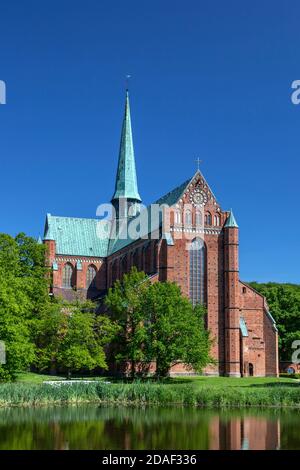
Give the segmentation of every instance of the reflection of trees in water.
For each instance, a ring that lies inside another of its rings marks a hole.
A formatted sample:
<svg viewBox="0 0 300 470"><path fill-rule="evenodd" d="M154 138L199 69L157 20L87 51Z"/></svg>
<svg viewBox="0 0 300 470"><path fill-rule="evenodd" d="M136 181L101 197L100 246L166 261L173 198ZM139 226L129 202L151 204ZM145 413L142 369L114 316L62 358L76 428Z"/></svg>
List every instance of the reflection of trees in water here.
<svg viewBox="0 0 300 470"><path fill-rule="evenodd" d="M208 448L208 430L210 411L209 413L194 409L180 408L98 408L93 406L85 407L67 407L27 409L21 408L0 410L0 449L49 449L53 448L58 449L119 449L172 448Z"/></svg>
<svg viewBox="0 0 300 470"><path fill-rule="evenodd" d="M195 408L173 407L166 408L154 407L143 408L117 407L100 407L89 405L89 406L0 409L0 449L175 449L241 448L241 446L256 445L255 436L260 432L260 443L272 449L279 440L278 418L281 422L282 448L300 448L300 425L299 414L294 412L257 411L253 410L211 410Z"/></svg>
<svg viewBox="0 0 300 470"><path fill-rule="evenodd" d="M281 449L286 450L300 450L300 411L296 410L295 409L294 413L288 413L289 418L285 420L281 420Z"/></svg>

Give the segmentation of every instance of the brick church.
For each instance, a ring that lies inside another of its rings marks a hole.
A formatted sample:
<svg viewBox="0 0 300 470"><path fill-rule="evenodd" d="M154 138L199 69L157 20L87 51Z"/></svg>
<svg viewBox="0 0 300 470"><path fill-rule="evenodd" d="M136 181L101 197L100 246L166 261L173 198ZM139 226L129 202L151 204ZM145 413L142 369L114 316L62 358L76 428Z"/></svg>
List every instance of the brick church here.
<svg viewBox="0 0 300 470"><path fill-rule="evenodd" d="M152 281L170 281L178 283L184 296L188 296L193 304L202 303L207 307L206 323L213 339L212 354L217 364L206 368L205 374L235 376L278 376L278 335L276 326L264 297L239 279L239 228L232 211L223 210L201 172L197 171L193 176L149 206L143 206L138 189L131 124L129 97L127 91L115 187L111 202L111 210L96 212L100 217L92 219L56 216L47 213L43 242L47 247L47 262L52 271L52 294L70 299L78 295L97 300L103 298L108 288L133 266L145 272ZM178 363L171 372L175 374L188 372ZM107 217L102 217L105 212L111 212Z"/></svg>

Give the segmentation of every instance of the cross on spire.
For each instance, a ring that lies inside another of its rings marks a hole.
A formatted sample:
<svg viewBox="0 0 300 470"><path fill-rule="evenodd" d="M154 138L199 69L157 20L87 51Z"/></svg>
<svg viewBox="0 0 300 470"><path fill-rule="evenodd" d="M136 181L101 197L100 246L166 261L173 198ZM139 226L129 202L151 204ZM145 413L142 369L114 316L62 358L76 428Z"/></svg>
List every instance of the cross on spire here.
<svg viewBox="0 0 300 470"><path fill-rule="evenodd" d="M200 165L203 161L198 157L199 158L195 159L197 165L197 169L199 172L200 168Z"/></svg>
<svg viewBox="0 0 300 470"><path fill-rule="evenodd" d="M129 89L129 79L132 77L130 76L132 75L128 74L126 76L126 91L130 90Z"/></svg>

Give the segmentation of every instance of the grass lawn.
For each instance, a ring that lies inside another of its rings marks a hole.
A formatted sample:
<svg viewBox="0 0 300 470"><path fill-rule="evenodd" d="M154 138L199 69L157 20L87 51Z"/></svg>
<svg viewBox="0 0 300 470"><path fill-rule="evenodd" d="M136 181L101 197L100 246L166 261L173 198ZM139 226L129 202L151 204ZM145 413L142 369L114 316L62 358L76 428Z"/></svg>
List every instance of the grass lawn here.
<svg viewBox="0 0 300 470"><path fill-rule="evenodd" d="M237 387L266 386L264 387L281 385L285 386L289 385L294 386L297 382L297 380L290 378L263 377L259 378L253 377L236 378L224 377L215 377L198 376L194 377L176 377L171 380L173 384L179 383L184 384L190 384L198 388L207 387L214 387L218 388L231 387Z"/></svg>
<svg viewBox="0 0 300 470"><path fill-rule="evenodd" d="M24 372L18 374L16 382L23 383L41 384L42 383L47 380L60 380L63 378L58 376L53 376L28 372Z"/></svg>
<svg viewBox="0 0 300 470"><path fill-rule="evenodd" d="M166 380L165 385L189 385L198 388L213 387L217 388L232 387L241 387L262 386L264 387L281 385L286 386L290 385L293 386L297 384L298 380L287 378L272 378L274 377L262 378L249 377L241 378L217 377L195 376L178 376ZM17 382L31 384L40 384L46 381L65 380L66 376L56 376L44 374L40 374L29 372L19 373L17 378ZM81 377L82 379L94 381L97 380L106 380L118 383L123 382L123 380L119 380L101 377ZM73 379L79 380L81 378L73 376Z"/></svg>
<svg viewBox="0 0 300 470"><path fill-rule="evenodd" d="M66 380L66 376L62 375L61 376L57 376L46 374L41 374L30 372L24 372L18 374L16 382L18 383L37 384L41 384L45 381L57 381ZM100 377L77 377L75 376L71 378L75 380L81 380L79 379L86 380L94 381L97 380L105 380L104 376Z"/></svg>

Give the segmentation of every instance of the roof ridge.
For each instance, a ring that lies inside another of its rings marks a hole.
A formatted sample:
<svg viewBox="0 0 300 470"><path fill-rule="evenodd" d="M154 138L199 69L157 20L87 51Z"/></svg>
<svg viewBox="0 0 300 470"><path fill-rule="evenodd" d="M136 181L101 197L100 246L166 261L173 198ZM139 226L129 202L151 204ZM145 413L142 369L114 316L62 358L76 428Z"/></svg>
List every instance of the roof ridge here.
<svg viewBox="0 0 300 470"><path fill-rule="evenodd" d="M177 190L178 190L182 187L184 187L184 188L189 184L193 177L188 179L171 190L167 193L166 193L160 197L156 200L153 202L155 203L159 202L161 199L165 199Z"/></svg>
<svg viewBox="0 0 300 470"><path fill-rule="evenodd" d="M88 217L82 217L64 216L59 216L51 214L52 215L48 214L53 218L70 219L85 220L98 221L98 222L103 220L104 221L105 219L94 218Z"/></svg>

